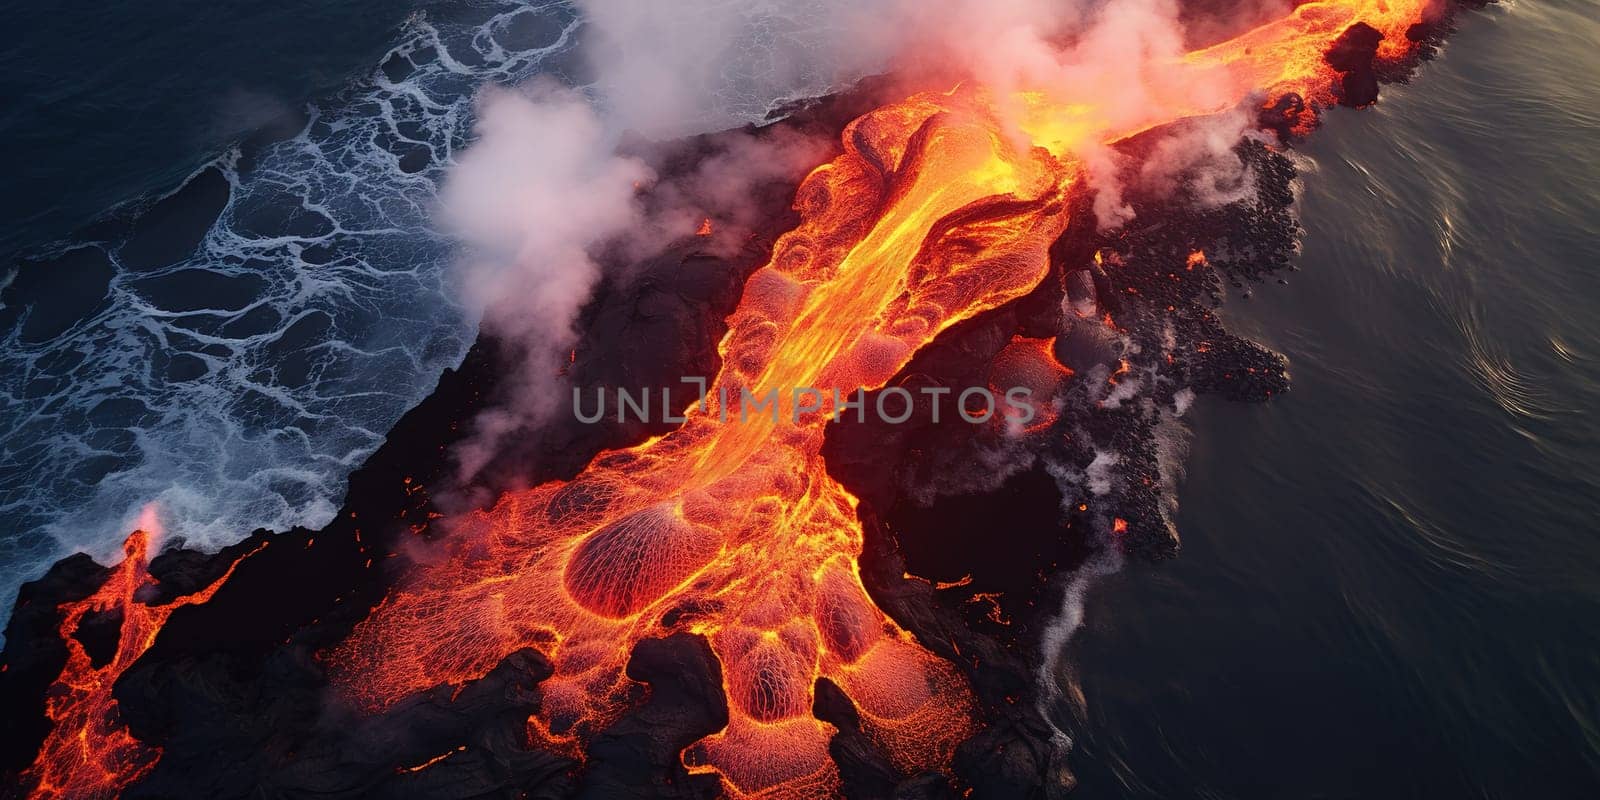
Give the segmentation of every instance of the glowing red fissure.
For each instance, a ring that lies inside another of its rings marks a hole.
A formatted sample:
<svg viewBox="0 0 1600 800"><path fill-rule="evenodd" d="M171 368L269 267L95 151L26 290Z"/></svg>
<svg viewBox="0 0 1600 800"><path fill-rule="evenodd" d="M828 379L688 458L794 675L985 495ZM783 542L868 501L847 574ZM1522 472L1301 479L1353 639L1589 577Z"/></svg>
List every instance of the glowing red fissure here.
<svg viewBox="0 0 1600 800"><path fill-rule="evenodd" d="M161 750L135 739L120 719L113 688L118 678L148 650L172 613L185 606L206 603L227 580L242 559L255 552L239 557L223 576L204 589L157 607L138 601L135 594L158 583L148 572L149 537L144 530L136 530L124 541L124 557L94 594L80 601L62 605L59 634L68 651L67 661L46 695L46 714L53 724L33 763L22 775L33 783L30 797L81 800L116 797L122 789L152 770L161 756ZM88 613L117 611L122 614L115 654L105 663L97 667L75 634Z"/></svg>

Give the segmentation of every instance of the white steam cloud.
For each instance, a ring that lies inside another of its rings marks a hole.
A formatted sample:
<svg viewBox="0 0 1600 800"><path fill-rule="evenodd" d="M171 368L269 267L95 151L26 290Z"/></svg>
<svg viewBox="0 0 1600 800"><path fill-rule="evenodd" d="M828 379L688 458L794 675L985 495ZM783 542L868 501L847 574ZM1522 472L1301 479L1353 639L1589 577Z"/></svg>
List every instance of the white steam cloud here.
<svg viewBox="0 0 1600 800"><path fill-rule="evenodd" d="M881 25L891 4L877 0L691 0L577 0L590 26L589 59L608 115L622 126L659 139L721 129L762 120L787 102L821 96L885 67L893 49L887 46L865 46L859 13Z"/></svg>
<svg viewBox="0 0 1600 800"><path fill-rule="evenodd" d="M721 135L693 172L660 184L645 161L615 151L626 130L658 141L762 120L789 101L825 94L893 65L898 92L948 87L956 80L976 80L1004 99L1023 87L1063 104L1092 104L1104 130L1133 130L1157 121L1176 103L1222 106L1232 94L1217 75L1175 75L1164 66L1191 44L1172 0L681 0L578 0L588 22L586 50L595 78L590 95L542 81L518 90L486 89L480 101L476 138L446 179L440 217L465 245L462 273L468 299L483 310L483 327L518 357L505 400L478 419L473 436L457 453L463 477L472 475L493 457L499 439L546 419L566 398L560 367L575 344L574 321L602 274L594 255L602 249L637 260L660 252L712 218L720 233L707 247L737 247L740 233L762 221L749 218L751 188L766 179L801 176L835 145L777 131ZM1251 125L1245 114L1186 125L1159 146L1157 163L1137 176L1142 185L1185 184L1198 202L1226 202L1249 190L1249 177L1230 149ZM1077 150L1097 191L1095 209L1101 227L1118 227L1133 214L1123 199L1118 156L1091 133Z"/></svg>
<svg viewBox="0 0 1600 800"><path fill-rule="evenodd" d="M700 250L728 252L740 246L746 233L759 222L748 200L757 185L776 179L796 179L827 156L832 145L786 130L729 133L697 143L699 159L693 169L658 183L656 172L640 157L617 153L620 131L583 93L548 81L537 81L518 90L487 88L478 100L477 138L450 171L441 192L440 222L464 244L459 273L468 304L482 310L482 326L514 360L505 367L496 403L480 413L467 440L455 449L459 475L470 478L494 458L503 438L531 428L565 408L569 395L560 369L576 345L575 321L603 273L594 253L606 248L623 261L643 260L694 234L709 219L717 232L697 242ZM647 155L671 156L675 145L665 145L636 147Z"/></svg>
<svg viewBox="0 0 1600 800"><path fill-rule="evenodd" d="M443 223L467 244L462 278L468 300L483 309L482 326L516 356L505 387L517 403L488 409L477 419L473 442L457 451L463 474L475 473L494 452L482 446L541 418L555 408L554 375L561 354L575 345L574 319L601 275L589 251L592 244L621 233L638 218L635 186L653 176L640 160L615 155L604 125L582 95L542 82L523 92L487 90L478 101L478 141L461 156L446 180L441 193Z"/></svg>

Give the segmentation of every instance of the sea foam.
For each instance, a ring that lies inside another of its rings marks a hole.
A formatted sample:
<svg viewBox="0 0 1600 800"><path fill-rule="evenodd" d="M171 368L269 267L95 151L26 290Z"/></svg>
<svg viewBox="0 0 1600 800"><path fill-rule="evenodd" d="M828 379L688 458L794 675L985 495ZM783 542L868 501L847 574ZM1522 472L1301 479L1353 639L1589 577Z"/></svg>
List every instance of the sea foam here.
<svg viewBox="0 0 1600 800"><path fill-rule="evenodd" d="M61 242L40 260L70 259L111 265L104 298L73 322L41 324L39 308L12 308L14 324L0 331L0 612L8 616L19 586L73 551L112 561L145 504L154 502L171 539L206 549L220 548L256 530L325 525L342 502L348 475L383 442L387 430L463 357L476 333L476 313L459 302L452 283L451 244L430 225L438 183L470 128L473 95L485 82L514 83L540 71L561 75L582 24L573 8L556 3L499 2L486 7L412 15L375 72L305 111L309 119L299 134L254 152L234 146L188 179L227 184L228 199L191 254L165 263L127 247L129 237Z"/></svg>

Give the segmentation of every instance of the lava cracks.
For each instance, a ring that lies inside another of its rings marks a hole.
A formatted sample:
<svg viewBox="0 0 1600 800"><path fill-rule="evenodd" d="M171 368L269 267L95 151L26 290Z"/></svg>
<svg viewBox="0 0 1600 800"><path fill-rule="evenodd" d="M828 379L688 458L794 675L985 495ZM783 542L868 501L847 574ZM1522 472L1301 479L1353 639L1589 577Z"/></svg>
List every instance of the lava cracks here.
<svg viewBox="0 0 1600 800"><path fill-rule="evenodd" d="M825 795L838 778L827 748L835 729L811 716L816 681L824 676L845 690L856 704L865 730L902 770L939 768L972 728L970 699L965 683L951 665L928 654L868 600L852 559L837 547L804 549L806 561L824 555L827 560L809 572L771 572L742 587L761 599L743 606L735 621L708 614L691 627L707 634L723 668L729 707L729 726L688 749L683 758L692 770L720 772L733 794ZM843 509L849 495L825 475L815 488L823 505ZM845 534L859 547L859 528L849 524L852 519L825 514L810 521L828 526L820 530Z"/></svg>
<svg viewBox="0 0 1600 800"><path fill-rule="evenodd" d="M137 597L159 582L148 572L151 534L142 528L131 533L123 545L124 557L93 595L61 607L59 633L68 653L66 662L46 699L46 714L54 724L24 776L34 782L29 796L38 800L114 797L155 767L162 750L135 737L122 720L114 689L116 682L152 645L169 616L181 607L208 602L243 560L267 545L263 544L236 559L221 577L208 586L160 605L147 605ZM121 615L115 651L107 662L96 663L77 634L87 614L117 612ZM155 532L153 509L147 511L144 526Z"/></svg>
<svg viewBox="0 0 1600 800"><path fill-rule="evenodd" d="M863 731L905 773L942 767L973 727L970 691L951 665L931 655L869 600L855 567L864 540L852 495L829 477L821 453L825 427L844 395L881 387L942 330L1031 291L1047 272L1047 249L1067 226L1067 196L1078 183L1077 146L1115 141L1151 124L1231 107L1257 92L1298 94L1314 104L1325 104L1337 75L1321 57L1334 38L1363 15L1388 35L1422 19L1422 3L1361 1L1305 4L1289 17L1171 64L1180 85L1200 85L1223 73L1234 78L1170 108L1158 107L1116 129L1096 125L1094 110L1030 100L1021 127L1035 146L1020 146L981 88L922 94L871 112L845 127L842 155L810 173L796 192L800 226L778 238L770 262L750 278L719 349L723 365L704 404L676 431L633 448L601 454L577 479L507 494L490 510L470 514L331 655L333 677L357 702L379 709L426 688L478 679L518 648L537 647L554 664L528 731L535 744L579 755L586 741L639 698L624 668L639 641L686 630L706 638L721 667L729 711L727 726L683 751L686 768L720 775L729 796L820 796L836 791L840 778L827 748L836 729L812 715L815 686L827 677L855 704ZM1074 342L1016 339L988 378L1003 389L1020 384L1045 397L1073 373L1056 356ZM823 395L801 408L802 387Z"/></svg>
<svg viewBox="0 0 1600 800"><path fill-rule="evenodd" d="M844 155L811 173L796 193L802 224L777 241L771 262L751 278L720 348L724 364L705 407L692 410L680 430L633 448L602 454L576 479L505 495L492 510L470 514L331 655L333 678L361 705L380 709L428 687L476 680L517 648L536 647L551 659L554 673L541 684L542 707L528 727L536 744L581 755L585 739L613 720L639 696L623 670L640 640L684 630L706 637L719 663L729 704L728 726L685 749L686 768L719 774L730 796L814 796L834 791L840 779L827 747L836 729L812 716L815 686L826 677L855 701L864 731L902 770L940 769L972 728L970 692L954 667L927 652L870 601L855 566L864 541L853 497L829 476L820 452L836 397L803 412L789 391L803 387L844 394L879 387L942 329L1032 290L1046 272L1046 249L1066 225L1067 192L1077 171L1039 148L1019 148L1006 138L978 92L921 95L865 115L844 130ZM752 417L749 396L776 398Z"/></svg>
<svg viewBox="0 0 1600 800"><path fill-rule="evenodd" d="M333 659L337 677L353 694L380 708L428 686L473 680L518 647L536 646L551 656L555 673L542 684L543 707L529 729L539 745L581 754L583 740L624 711L631 694L623 671L634 645L642 639L684 629L706 636L721 666L729 708L729 726L684 752L690 770L720 773L732 795L808 796L829 791L839 780L827 748L835 729L812 716L814 686L822 676L832 680L857 702L865 731L905 770L939 767L972 727L966 686L953 667L927 653L870 602L854 565L863 540L852 497L827 475L811 430L803 447L763 449L740 471L703 488L656 500L661 487L688 484L678 460L626 459L623 472L591 471L573 483L547 486L508 499L463 524L450 555L380 606ZM802 469L791 461L798 454L810 459ZM691 439L705 423L684 429Z"/></svg>
<svg viewBox="0 0 1600 800"><path fill-rule="evenodd" d="M580 605L598 615L618 619L634 616L708 564L722 548L723 536L716 528L685 519L682 501L665 502L631 514L588 535L568 560L563 580L568 594Z"/></svg>

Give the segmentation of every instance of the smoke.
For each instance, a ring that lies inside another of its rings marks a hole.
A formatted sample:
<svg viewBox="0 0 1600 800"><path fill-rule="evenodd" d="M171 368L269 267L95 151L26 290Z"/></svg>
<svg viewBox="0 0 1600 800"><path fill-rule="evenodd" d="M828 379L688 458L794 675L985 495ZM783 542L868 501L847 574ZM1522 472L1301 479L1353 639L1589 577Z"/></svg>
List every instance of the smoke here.
<svg viewBox="0 0 1600 800"><path fill-rule="evenodd" d="M958 64L975 80L992 90L1007 121L1020 128L1030 125L1028 110L1015 100L1025 92L1042 96L1048 109L1090 108L1088 117L1075 123L1057 149L1071 152L1084 163L1090 187L1096 191L1094 210L1101 229L1117 228L1132 218L1132 208L1123 201L1122 160L1105 142L1109 131L1136 131L1169 119L1173 108L1227 109L1240 94L1228 76L1217 71L1171 68L1192 45L1174 0L1114 0L1102 3L1065 3L1036 0L941 0L922 24L930 43L916 47L941 62ZM1194 119L1167 132L1141 176L1141 184L1200 182L1192 193L1196 200L1213 205L1234 199L1250 187L1247 173L1231 148L1250 126L1249 114L1237 112ZM1030 144L1036 137L1019 133L1019 137Z"/></svg>
<svg viewBox="0 0 1600 800"><path fill-rule="evenodd" d="M1208 46L1233 37L1273 19L1284 17L1299 3L1294 0L1231 0L1227 3L1216 4L1223 7L1211 13L1205 13L1204 4L1196 3L1180 9L1180 17L1189 45L1196 48Z"/></svg>
<svg viewBox="0 0 1600 800"><path fill-rule="evenodd" d="M749 198L763 182L797 179L831 152L833 144L787 130L735 131L693 142L694 165L662 179L651 163L671 162L685 145L634 143L633 154L618 153L623 131L581 92L542 79L516 90L489 87L479 96L474 140L451 169L441 190L439 220L464 246L458 273L468 307L482 309L482 329L495 338L507 358L496 398L474 421L468 437L455 451L459 477L471 478L495 457L506 439L533 428L567 406L570 394L561 370L578 342L574 323L604 273L598 253L609 254L608 262L633 263L655 256L712 223L716 234L698 239L699 250L727 253L740 246L749 230L760 222Z"/></svg>
<svg viewBox="0 0 1600 800"><path fill-rule="evenodd" d="M1258 135L1253 117L1241 108L1231 111L1178 124L1168 136L1156 143L1150 155L1141 165L1138 180L1141 188L1152 193L1181 194L1196 207L1210 208L1245 200L1255 195L1255 181L1235 149L1240 140Z"/></svg>
<svg viewBox="0 0 1600 800"><path fill-rule="evenodd" d="M141 530L145 533L148 546L148 552L153 553L160 552L166 533L160 518L160 509L158 503L150 502L141 507L138 517L137 530Z"/></svg>
<svg viewBox="0 0 1600 800"><path fill-rule="evenodd" d="M1046 627L1040 637L1040 662L1037 675L1040 692L1037 702L1040 716L1052 729L1052 738L1061 748L1070 747L1073 741L1070 735L1056 724L1055 706L1064 702L1070 708L1081 708L1084 702L1069 664L1063 660L1072 638L1084 625L1087 595L1100 579L1119 572L1123 564L1123 557L1118 547L1103 542L1094 555L1073 573L1063 589L1059 613ZM1102 520L1100 526L1109 527L1110 523Z"/></svg>
<svg viewBox="0 0 1600 800"><path fill-rule="evenodd" d="M761 219L761 208L750 200L760 187L776 181L795 183L811 169L831 156L837 148L831 138L812 137L789 128L776 127L755 131L740 129L692 141L693 168L664 177L645 188L643 212L637 226L613 245L619 247L625 260L639 260L660 253L667 244L702 232L702 226L709 222L713 233L703 235L699 250L725 256L742 245L749 233L768 220ZM652 162L672 162L684 153L681 142L636 146Z"/></svg>
<svg viewBox="0 0 1600 800"><path fill-rule="evenodd" d="M1075 106L1094 110L1060 146L1082 161L1096 198L1094 209L1102 229L1128 222L1122 158L1104 143L1104 132L1134 130L1167 117L1174 105L1222 108L1236 94L1221 76L1169 68L1190 44L1174 0L684 0L670 4L633 0L578 0L587 21L585 51L594 80L587 94L542 81L516 90L486 89L480 99L476 138L446 177L440 219L465 244L461 273L467 301L483 312L483 327L513 356L499 403L481 415L457 456L463 478L492 460L501 440L549 418L567 395L560 368L575 345L574 322L603 273L595 254L606 251L621 262L648 259L712 221L717 233L705 247L732 250L757 223L749 194L765 181L799 178L836 146L782 129L731 132L699 141L696 166L659 177L654 165L672 162L672 145L630 145L633 156L617 153L628 132L659 141L766 120L785 103L841 89L865 75L893 67L895 96L970 80L989 88L1018 142L1030 142L1017 90L1036 92L1054 108ZM1250 126L1249 115L1237 112L1177 125L1134 179L1142 186L1181 186L1196 202L1215 205L1249 192L1249 177L1231 148Z"/></svg>
<svg viewBox="0 0 1600 800"><path fill-rule="evenodd" d="M1176 0L680 0L671 4L634 0L578 0L589 25L588 61L609 117L652 138L666 138L760 120L788 102L837 90L868 74L893 69L904 86L948 89L950 80L969 79L992 89L1002 98L1020 90L1043 93L1054 105L1093 105L1098 129L1132 130L1165 118L1174 105L1224 108L1239 90L1224 75L1196 70L1173 70L1170 63L1196 44L1209 43L1284 10L1288 0L1252 0L1207 14L1201 4L1180 5Z"/></svg>
<svg viewBox="0 0 1600 800"><path fill-rule="evenodd" d="M574 321L601 274L590 248L636 224L640 215L635 186L653 177L650 169L639 159L616 155L604 125L585 98L574 92L541 81L522 91L486 89L478 103L477 141L459 158L441 189L441 220L463 242L462 281L467 301L483 309L482 328L500 341L512 358L504 390L515 402L493 407L476 419L474 435L457 453L463 474L474 474L493 454L495 441L544 417L558 404L558 359L575 345Z"/></svg>
<svg viewBox="0 0 1600 800"><path fill-rule="evenodd" d="M844 0L578 0L588 24L586 46L595 84L610 117L621 125L657 140L726 128L764 119L788 102L820 96L886 67L892 46L867 46L856 26L858 7L879 22L891 3L874 0L859 3Z"/></svg>
<svg viewBox="0 0 1600 800"><path fill-rule="evenodd" d="M1102 228L1115 228L1131 218L1119 179L1119 158L1103 144L1103 132L1137 130L1168 118L1173 107L1224 109L1241 93L1227 75L1214 71L1170 68L1191 46L1216 40L1283 10L1287 0L1254 0L1211 15L1171 0L825 0L771 1L690 0L669 4L624 0L582 0L581 5L594 30L590 60L604 104L618 123L658 138L763 119L786 102L838 89L872 72L893 68L899 92L947 87L964 79L991 89L1008 121L1020 129L1027 110L1010 104L1020 90L1039 94L1052 108L1079 107L1094 110L1063 146L1084 162L1090 186L1097 191L1096 214ZM1211 185L1196 193L1200 198L1219 199L1247 181L1241 164L1226 151L1249 124L1242 116L1186 126L1163 146L1166 155L1192 168L1208 162L1199 178ZM1019 129L1018 142L1032 143Z"/></svg>

